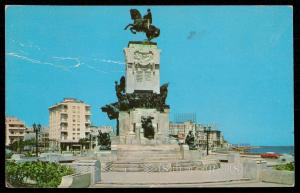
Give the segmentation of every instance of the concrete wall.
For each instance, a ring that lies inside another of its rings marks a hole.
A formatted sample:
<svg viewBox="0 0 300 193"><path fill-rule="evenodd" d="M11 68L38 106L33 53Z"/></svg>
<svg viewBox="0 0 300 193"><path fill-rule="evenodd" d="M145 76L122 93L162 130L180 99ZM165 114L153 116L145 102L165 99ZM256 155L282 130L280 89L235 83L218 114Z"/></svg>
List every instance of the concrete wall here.
<svg viewBox="0 0 300 193"><path fill-rule="evenodd" d="M91 173L82 173L80 174L76 174L65 176L63 176L61 183L58 187L59 188L86 188L90 186L91 177Z"/></svg>
<svg viewBox="0 0 300 193"><path fill-rule="evenodd" d="M295 183L295 175L294 171L285 171L269 169L270 170L263 170L262 173L261 180L264 182L278 183L281 184L294 185Z"/></svg>
<svg viewBox="0 0 300 193"><path fill-rule="evenodd" d="M267 169L266 163L256 163L256 161L254 160L245 160L243 163L243 176L244 178L248 178L254 180L261 180L262 175L262 171L266 169Z"/></svg>
<svg viewBox="0 0 300 193"><path fill-rule="evenodd" d="M189 149L188 145L182 145L180 146L181 156L182 154L182 159L189 160L198 160L206 156L206 152L205 151L197 150L189 150Z"/></svg>
<svg viewBox="0 0 300 193"><path fill-rule="evenodd" d="M77 173L87 173L87 172L91 174L91 178L90 183L92 185L100 181L101 168L100 161L98 160L79 160L81 161L77 161L70 164L70 166L74 168Z"/></svg>

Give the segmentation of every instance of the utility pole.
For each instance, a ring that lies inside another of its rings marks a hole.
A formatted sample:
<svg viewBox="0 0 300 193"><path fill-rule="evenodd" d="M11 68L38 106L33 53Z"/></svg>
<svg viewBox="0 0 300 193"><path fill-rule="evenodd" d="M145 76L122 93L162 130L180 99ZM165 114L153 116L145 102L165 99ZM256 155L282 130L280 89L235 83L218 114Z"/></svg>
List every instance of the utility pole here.
<svg viewBox="0 0 300 193"><path fill-rule="evenodd" d="M92 135L91 132L89 138L90 136L90 152L92 149Z"/></svg>

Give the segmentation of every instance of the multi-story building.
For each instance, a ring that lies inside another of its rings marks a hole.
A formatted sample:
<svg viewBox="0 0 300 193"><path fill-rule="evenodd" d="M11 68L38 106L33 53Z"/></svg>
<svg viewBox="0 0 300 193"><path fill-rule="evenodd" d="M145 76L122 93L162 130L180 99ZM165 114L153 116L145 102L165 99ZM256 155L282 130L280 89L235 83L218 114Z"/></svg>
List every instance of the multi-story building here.
<svg viewBox="0 0 300 193"><path fill-rule="evenodd" d="M19 140L23 140L24 138L26 128L24 122L20 120L15 117L11 117L7 116L5 120L5 131L6 135L5 144L7 146L11 145L12 143Z"/></svg>
<svg viewBox="0 0 300 193"><path fill-rule="evenodd" d="M184 121L186 122L181 122L173 123L175 122L170 122L169 127L169 134L172 135L177 136L175 135L181 134L185 136L188 134L191 129L194 133L195 131L196 126L197 128L197 124L191 121Z"/></svg>
<svg viewBox="0 0 300 193"><path fill-rule="evenodd" d="M83 101L72 98L64 98L63 101L49 108L49 139L51 147L57 147L62 150L69 150L70 148L75 149L80 148L79 140L85 138L89 137L91 121L90 119L91 115L91 111L90 105L85 104Z"/></svg>
<svg viewBox="0 0 300 193"><path fill-rule="evenodd" d="M49 146L49 128L45 127L42 127L42 128L38 134L39 148L43 148L41 149L46 150ZM36 139L36 133L35 133L33 128L26 128L24 138L25 142L27 140ZM26 147L28 150L28 148L31 149L33 148L33 146L31 147Z"/></svg>
<svg viewBox="0 0 300 193"><path fill-rule="evenodd" d="M225 141L222 134L220 130L217 129L215 125L211 125L199 124L195 123L192 121L187 121L183 122L177 123L170 122L170 135L174 137L178 138L179 142L183 143L185 139L189 132L191 130L195 137L195 145L199 148L204 150L207 146L207 142L208 140L209 148L212 149L218 147L223 147Z"/></svg>

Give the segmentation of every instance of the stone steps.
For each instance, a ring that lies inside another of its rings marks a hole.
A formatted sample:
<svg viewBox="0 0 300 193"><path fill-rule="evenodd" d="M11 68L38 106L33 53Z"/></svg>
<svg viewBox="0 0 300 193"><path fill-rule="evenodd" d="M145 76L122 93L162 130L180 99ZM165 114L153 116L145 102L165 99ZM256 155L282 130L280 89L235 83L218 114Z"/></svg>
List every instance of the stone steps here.
<svg viewBox="0 0 300 193"><path fill-rule="evenodd" d="M143 158L137 159L132 158L122 159L116 159L119 161L130 161L128 162L133 161L146 161L144 162L149 161L158 161L162 162L167 161L173 161L180 160L180 158L174 157L158 157L154 158L147 158L141 159Z"/></svg>
<svg viewBox="0 0 300 193"><path fill-rule="evenodd" d="M144 151L180 151L180 147L177 145L118 145L118 150L125 151L141 151L141 148Z"/></svg>
<svg viewBox="0 0 300 193"><path fill-rule="evenodd" d="M128 150L118 151L117 156L117 160L124 160L128 161L128 160L132 161L136 160L153 161L158 160L156 161L171 160L180 160L182 157L179 151L171 150L163 150L159 149L153 150L154 149L148 150L144 150L144 148L141 152L141 150Z"/></svg>
<svg viewBox="0 0 300 193"><path fill-rule="evenodd" d="M176 171L197 170L205 170L216 169L220 166L213 163L207 163L203 165L202 161L194 162L196 161L183 160L151 161L142 161L144 160L138 161L136 160L131 162L129 161L115 161L108 163L108 167L104 167L105 172L159 172Z"/></svg>

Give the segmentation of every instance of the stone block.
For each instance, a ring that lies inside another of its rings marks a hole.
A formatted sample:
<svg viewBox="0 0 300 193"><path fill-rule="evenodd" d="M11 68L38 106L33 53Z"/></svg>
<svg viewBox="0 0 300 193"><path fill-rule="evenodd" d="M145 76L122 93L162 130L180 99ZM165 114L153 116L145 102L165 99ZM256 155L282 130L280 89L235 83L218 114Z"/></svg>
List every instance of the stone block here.
<svg viewBox="0 0 300 193"><path fill-rule="evenodd" d="M267 169L266 163L262 162L260 163L259 161L257 164L256 160L245 160L243 163L243 177L246 178L258 180L261 180L262 178L262 171Z"/></svg>
<svg viewBox="0 0 300 193"><path fill-rule="evenodd" d="M240 154L238 153L229 153L228 158L228 163L240 163Z"/></svg>
<svg viewBox="0 0 300 193"><path fill-rule="evenodd" d="M87 173L85 172L91 173L91 185L92 185L100 181L101 168L100 161L98 160L80 160L71 164L71 166L75 169L77 173Z"/></svg>
<svg viewBox="0 0 300 193"><path fill-rule="evenodd" d="M294 171L288 171L278 170L270 169L266 169L262 171L262 175L261 180L264 182L278 183L281 184L294 185L295 183L295 175Z"/></svg>
<svg viewBox="0 0 300 193"><path fill-rule="evenodd" d="M13 154L11 157L12 160L20 160L25 158L25 155L23 154Z"/></svg>
<svg viewBox="0 0 300 193"><path fill-rule="evenodd" d="M62 177L62 180L58 188L86 188L90 186L91 182L91 174L89 173L82 173L80 174L76 174L65 176Z"/></svg>

